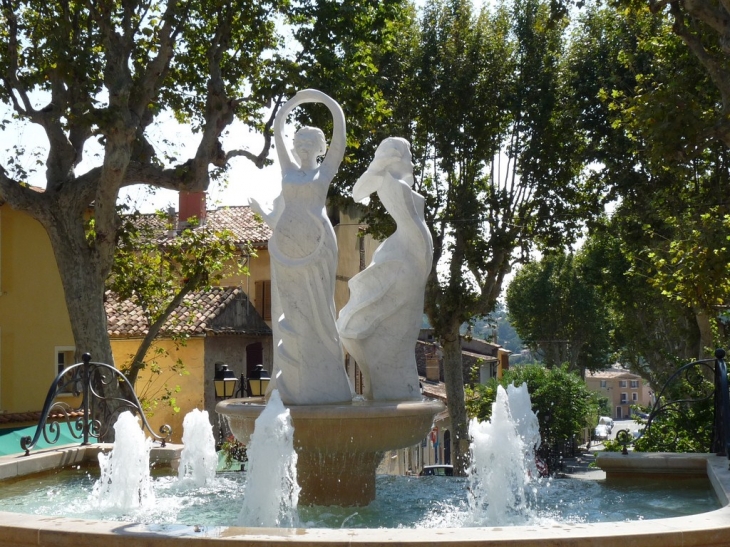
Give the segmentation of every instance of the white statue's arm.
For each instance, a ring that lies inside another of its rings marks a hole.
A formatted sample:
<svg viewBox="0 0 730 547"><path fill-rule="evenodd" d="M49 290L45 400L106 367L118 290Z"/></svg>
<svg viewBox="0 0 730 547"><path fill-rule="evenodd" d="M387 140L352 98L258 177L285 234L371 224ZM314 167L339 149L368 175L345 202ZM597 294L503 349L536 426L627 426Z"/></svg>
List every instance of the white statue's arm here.
<svg viewBox="0 0 730 547"><path fill-rule="evenodd" d="M283 129L289 114L294 108L303 102L297 93L295 96L288 100L276 114L274 125L274 133L275 145L282 173L286 173L294 168L298 168L298 165L292 157L284 142L283 135Z"/></svg>
<svg viewBox="0 0 730 547"><path fill-rule="evenodd" d="M253 212L261 216L266 224L273 230L274 230L284 208L284 199L281 193L274 200L272 206L272 210L266 213L263 208L257 200L253 198L249 198L249 206Z"/></svg>
<svg viewBox="0 0 730 547"><path fill-rule="evenodd" d="M328 107L333 117L333 133L329 148L321 166L332 173L336 172L344 156L346 141L346 128L344 114L338 103L333 99L321 91L313 89L306 89L297 92L295 96L288 100L277 114L275 119L274 128L275 143L282 171L286 172L293 167L299 167L284 144L283 137L283 129L287 116L295 107L305 103L319 102Z"/></svg>
<svg viewBox="0 0 730 547"><path fill-rule="evenodd" d="M318 101L326 105L333 116L333 131L332 136L328 150L322 163L322 169L333 174L337 171L344 157L346 146L346 124L344 114L339 104L333 99L324 93L314 90L304 90L307 92L317 93Z"/></svg>

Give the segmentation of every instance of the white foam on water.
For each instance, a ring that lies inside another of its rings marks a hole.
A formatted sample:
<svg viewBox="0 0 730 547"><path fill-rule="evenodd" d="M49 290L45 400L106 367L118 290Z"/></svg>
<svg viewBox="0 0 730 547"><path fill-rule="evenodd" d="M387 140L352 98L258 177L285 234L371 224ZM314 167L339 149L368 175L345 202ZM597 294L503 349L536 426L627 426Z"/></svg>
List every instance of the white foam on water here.
<svg viewBox="0 0 730 547"><path fill-rule="evenodd" d="M100 478L93 487L91 498L101 509L123 512L153 504L154 500L150 474L150 452L153 442L146 437L136 416L127 410L120 414L114 426L115 440L112 450L108 455L99 453Z"/></svg>
<svg viewBox="0 0 730 547"><path fill-rule="evenodd" d="M238 522L239 526L284 527L298 527L297 507L300 488L297 483L296 465L297 457L293 444L294 429L292 424L289 410L284 406L277 390L273 390L263 411L256 420L254 430L247 448L248 461L244 489L243 503Z"/></svg>
<svg viewBox="0 0 730 547"><path fill-rule="evenodd" d="M212 426L209 420L209 413L204 410L194 409L185 416L183 423L183 434L182 441L184 446L181 455L178 477L182 487L190 486L201 487L209 483L215 478L218 461L218 457L215 447L215 439Z"/></svg>
<svg viewBox="0 0 730 547"><path fill-rule="evenodd" d="M474 419L470 422L469 433L472 439L471 450L471 467L469 472L470 510L468 526L486 526L527 523L533 518L531 498L533 494L532 481L538 478L533 454L540 441L537 418L532 410L526 383L519 388L512 386L507 391L499 385L496 400L492 407L492 418L484 423Z"/></svg>

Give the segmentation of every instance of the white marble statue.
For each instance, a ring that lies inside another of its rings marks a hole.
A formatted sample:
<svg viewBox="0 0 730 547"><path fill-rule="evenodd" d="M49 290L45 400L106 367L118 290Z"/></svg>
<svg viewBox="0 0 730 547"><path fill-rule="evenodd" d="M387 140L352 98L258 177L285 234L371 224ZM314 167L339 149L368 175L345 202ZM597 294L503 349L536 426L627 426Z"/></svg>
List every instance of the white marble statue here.
<svg viewBox="0 0 730 547"><path fill-rule="evenodd" d="M344 368L344 356L335 325L334 292L338 252L334 231L326 213L325 206L328 188L343 158L346 143L345 122L342 110L334 100L320 91L308 89L300 91L283 106L276 116L274 127L275 144L282 171L282 192L274 202L273 211L267 213L252 199L251 207L261 215L274 232L268 244L271 262L272 318L274 345L274 368L269 390L278 389L282 401L288 405L319 404L352 401L353 392ZM301 127L293 138L293 156L284 144L282 130L290 112L299 105L314 102L326 104L333 116L333 136L328 152L323 132L319 128ZM322 163L317 159L326 153Z"/></svg>
<svg viewBox="0 0 730 547"><path fill-rule="evenodd" d="M432 267L433 244L430 233L424 221L424 198L411 189L413 179L410 147L408 141L400 138L387 138L379 145L372 163L353 188L353 196L356 201L362 201L375 191L397 225L397 230L377 248L369 266L349 281L350 299L339 315L337 323L340 338L345 348L355 359L363 372L366 398L376 400L397 400L420 399L419 381L415 358L415 347L422 320L425 284Z"/></svg>

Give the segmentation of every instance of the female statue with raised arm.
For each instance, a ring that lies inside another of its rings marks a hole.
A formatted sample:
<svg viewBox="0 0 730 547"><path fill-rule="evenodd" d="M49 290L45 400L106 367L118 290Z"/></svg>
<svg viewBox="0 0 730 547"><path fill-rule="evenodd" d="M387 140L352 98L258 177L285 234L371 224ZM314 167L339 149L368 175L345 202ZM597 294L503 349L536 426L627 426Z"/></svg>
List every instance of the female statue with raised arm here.
<svg viewBox="0 0 730 547"><path fill-rule="evenodd" d="M363 373L365 398L377 400L404 400L421 398L415 356L415 347L422 321L425 285L432 267L433 247L432 238L424 220L424 198L411 189L413 179L410 147L407 140L391 137L381 143L369 168L358 180L353 189L353 198L360 202L376 191L385 208L397 224L397 230L377 248L369 266L349 281L350 299L340 313L337 323L339 334L344 347L355 359Z"/></svg>
<svg viewBox="0 0 730 547"><path fill-rule="evenodd" d="M344 113L332 98L317 90L307 89L299 92L285 104L277 114L274 126L275 144L282 171L282 191L270 213L264 213L256 202L252 201L252 208L262 216L274 232L269 242L272 289L272 320L274 343L274 368L269 389L278 389L284 404L316 404L351 401L352 390L344 368L344 359L335 324L334 292L337 262L337 245L334 231L325 209L328 188L344 156L346 139ZM293 156L285 146L282 131L288 115L298 105L314 102L326 104L333 116L333 136L328 152L323 132L319 128L301 127L293 138ZM323 162L317 159L326 153Z"/></svg>

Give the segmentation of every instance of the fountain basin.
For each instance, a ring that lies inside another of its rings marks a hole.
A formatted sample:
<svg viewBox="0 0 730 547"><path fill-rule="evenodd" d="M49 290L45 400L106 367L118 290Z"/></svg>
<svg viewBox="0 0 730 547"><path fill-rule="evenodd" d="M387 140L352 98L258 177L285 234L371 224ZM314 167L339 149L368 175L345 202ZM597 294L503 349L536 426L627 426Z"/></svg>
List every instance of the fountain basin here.
<svg viewBox="0 0 730 547"><path fill-rule="evenodd" d="M220 547L222 541L255 547L269 547L295 544L326 547L352 545L366 546L387 545L426 545L436 546L465 545L490 547L582 546L600 547L634 545L643 547L704 546L725 546L730 535L730 508L726 505L722 509L690 516L653 520L545 526L513 526L449 529L278 529L173 525L150 525L0 512L0 546L94 547L101 545L108 547ZM699 454L671 455L633 453L626 456L614 453L599 455L599 465L614 463L620 465L622 474L632 473L643 477L647 468L662 469L665 476L675 475L679 489L688 466L695 473L698 467L704 466L706 476L710 479L721 502L726 504L730 493L730 474L726 458ZM8 456L0 458L0 478L9 478L56 468L60 465L73 465L95 460L100 447L74 447L44 451L27 456ZM165 460L175 462L175 447L168 449L166 458L153 448L152 459L163 465Z"/></svg>
<svg viewBox="0 0 730 547"><path fill-rule="evenodd" d="M340 404L288 406L294 430L294 447L297 452L297 477L300 488L299 503L305 505L365 506L375 499L375 480L376 470L384 452L417 444L428 434L437 414L445 410L445 405L438 401L357 401L349 404ZM265 406L263 398L250 399L231 399L217 403L216 412L226 417L232 433L240 442L247 444L254 429L255 421Z"/></svg>

